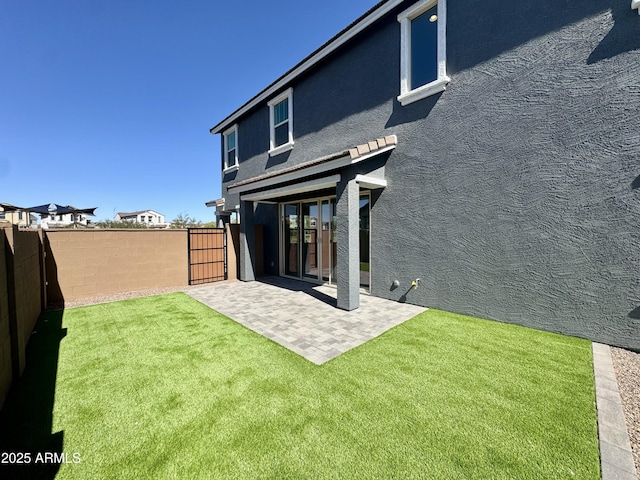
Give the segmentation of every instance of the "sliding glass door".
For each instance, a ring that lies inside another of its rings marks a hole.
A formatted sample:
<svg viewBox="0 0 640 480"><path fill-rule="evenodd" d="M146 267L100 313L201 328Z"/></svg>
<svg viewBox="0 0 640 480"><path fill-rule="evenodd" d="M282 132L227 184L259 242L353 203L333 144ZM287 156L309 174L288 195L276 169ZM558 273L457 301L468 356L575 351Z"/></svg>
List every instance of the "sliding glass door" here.
<svg viewBox="0 0 640 480"><path fill-rule="evenodd" d="M335 198L331 197L281 204L281 275L336 285L337 279L337 222ZM359 216L360 286L365 289L370 289L370 197L368 192L360 195Z"/></svg>
<svg viewBox="0 0 640 480"><path fill-rule="evenodd" d="M335 199L330 198L301 202L281 204L282 225L281 250L282 254L281 271L283 275L326 283L335 284L337 245L335 206Z"/></svg>
<svg viewBox="0 0 640 480"><path fill-rule="evenodd" d="M299 204L286 204L282 206L283 212L283 225L284 229L282 237L283 251L282 250L283 262L283 271L284 275L298 277L300 272L299 265L299 213Z"/></svg>

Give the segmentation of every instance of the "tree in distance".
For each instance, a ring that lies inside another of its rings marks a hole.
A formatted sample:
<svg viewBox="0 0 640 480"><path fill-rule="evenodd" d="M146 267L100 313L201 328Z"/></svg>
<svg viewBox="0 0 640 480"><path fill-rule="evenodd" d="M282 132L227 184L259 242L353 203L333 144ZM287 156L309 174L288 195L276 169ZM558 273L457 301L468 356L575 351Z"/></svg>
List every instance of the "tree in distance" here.
<svg viewBox="0 0 640 480"><path fill-rule="evenodd" d="M198 227L202 227L202 221L198 220L191 216L187 213L181 212L171 222L171 227L169 228L176 229L180 229Z"/></svg>

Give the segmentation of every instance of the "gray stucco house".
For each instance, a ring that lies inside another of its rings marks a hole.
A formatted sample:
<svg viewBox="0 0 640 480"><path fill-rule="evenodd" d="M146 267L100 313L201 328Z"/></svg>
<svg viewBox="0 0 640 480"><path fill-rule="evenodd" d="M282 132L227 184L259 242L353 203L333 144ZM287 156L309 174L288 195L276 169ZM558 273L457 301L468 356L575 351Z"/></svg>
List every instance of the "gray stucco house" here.
<svg viewBox="0 0 640 480"><path fill-rule="evenodd" d="M219 219L240 221L240 279L253 281L258 254L265 273L336 285L339 309L356 309L362 293L581 337L640 350L640 17L629 0L538 0L533 2L430 0L383 0L211 129L222 137L223 198L215 202Z"/></svg>

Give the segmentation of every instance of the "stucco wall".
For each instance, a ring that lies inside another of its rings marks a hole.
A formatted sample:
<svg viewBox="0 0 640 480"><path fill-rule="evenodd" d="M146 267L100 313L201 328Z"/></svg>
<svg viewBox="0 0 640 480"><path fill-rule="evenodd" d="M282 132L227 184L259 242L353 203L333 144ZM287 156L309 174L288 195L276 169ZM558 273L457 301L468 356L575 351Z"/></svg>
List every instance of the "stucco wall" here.
<svg viewBox="0 0 640 480"><path fill-rule="evenodd" d="M227 280L232 281L238 279L238 261L237 259L239 255L239 224L228 224L226 229L227 253Z"/></svg>
<svg viewBox="0 0 640 480"><path fill-rule="evenodd" d="M188 273L187 230L62 230L47 232L45 241L47 276L48 285L47 290L49 303L55 303L73 299L163 287L188 285Z"/></svg>
<svg viewBox="0 0 640 480"><path fill-rule="evenodd" d="M546 0L515 6L490 0L471 14L466 3L448 1L447 68L452 80L445 92L403 107L395 99L399 91L399 25L393 12L369 32L293 83L295 149L274 158L268 158L268 110L265 104L239 121L240 171L224 178L223 189L228 204L239 204L237 196L226 194L226 185L270 171L317 158L385 135L397 134L398 146L386 159L387 188L373 196L371 217L371 270L373 295L570 334L616 345L640 349L640 322L634 313L640 305L640 238L637 234L640 217L640 136L637 119L640 108L640 18L625 0L577 2ZM423 279L418 290L409 290L411 279ZM400 280L401 288L390 289L394 279ZM405 1L398 11L414 3ZM271 226L277 229L277 214Z"/></svg>
<svg viewBox="0 0 640 480"><path fill-rule="evenodd" d="M493 20L482 16L470 22L461 5L450 2L450 26L463 23L460 29L449 28L450 87L439 98L405 107L397 122L419 115L422 107L431 107L425 119L401 124L400 145L386 164L390 188L383 191L374 209L374 230L390 218L397 229L373 234L374 294L396 299L403 295L410 302L569 334L640 350L640 326L630 313L639 305L640 238L637 234L640 217L640 192L632 186L639 173L640 137L634 125L640 106L640 61L639 22L624 2L614 2L613 15L608 2L583 2L579 5L542 2L567 24L542 12L543 5L535 6L524 19L497 9L501 27L487 36ZM409 281L417 276L424 280L418 291L407 291ZM391 292L388 286L397 277L404 288ZM399 246L399 254L387 256L390 244ZM510 39L520 37L524 43L503 47ZM474 62L484 51L485 61ZM548 22L558 27L548 31ZM592 13L598 3L602 11ZM528 39L518 29L530 33Z"/></svg>
<svg viewBox="0 0 640 480"><path fill-rule="evenodd" d="M7 282L6 253L6 246L5 248L6 237L3 229L0 229L0 408L1 408L12 381L11 357L11 345L9 321L8 288Z"/></svg>
<svg viewBox="0 0 640 480"><path fill-rule="evenodd" d="M279 256L278 235L278 209L277 205L265 204L257 204L255 214L255 224L260 226L261 230L262 246L261 244L262 261L261 259L263 269L261 273L268 275L279 275L279 264L278 260Z"/></svg>
<svg viewBox="0 0 640 480"><path fill-rule="evenodd" d="M41 242L39 233L35 231L20 231L15 227L0 229L0 282L0 403L2 403L12 380L22 374L26 365L25 354L28 341L42 309Z"/></svg>
<svg viewBox="0 0 640 480"><path fill-rule="evenodd" d="M15 299L15 303L18 333L18 344L20 360L20 374L25 369L25 351L28 340L42 310L41 299L41 245L39 233L35 231L18 231L14 228L12 232Z"/></svg>

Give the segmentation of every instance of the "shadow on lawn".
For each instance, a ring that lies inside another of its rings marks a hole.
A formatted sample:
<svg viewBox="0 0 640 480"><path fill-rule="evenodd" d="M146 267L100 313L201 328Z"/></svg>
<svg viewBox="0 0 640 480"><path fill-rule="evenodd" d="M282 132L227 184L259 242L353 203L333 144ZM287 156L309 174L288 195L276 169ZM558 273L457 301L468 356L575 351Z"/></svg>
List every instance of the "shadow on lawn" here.
<svg viewBox="0 0 640 480"><path fill-rule="evenodd" d="M26 351L26 366L22 378L14 384L6 399L0 417L0 478L23 479L53 479L59 470L61 455L63 451L63 431L52 434L53 409L60 342L66 335L66 329L62 328L63 310L42 312L29 341ZM14 464L15 460L26 462L26 458L20 455L14 456L10 454L26 454L30 454L30 463Z"/></svg>

